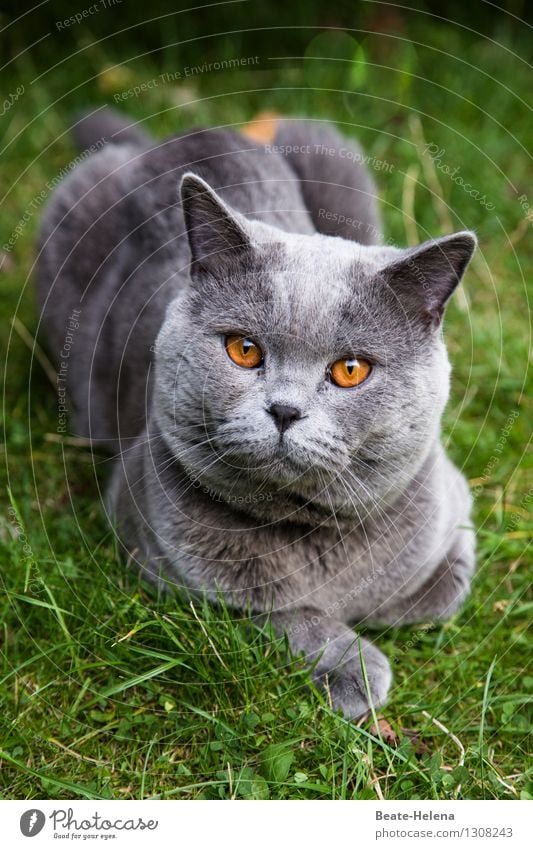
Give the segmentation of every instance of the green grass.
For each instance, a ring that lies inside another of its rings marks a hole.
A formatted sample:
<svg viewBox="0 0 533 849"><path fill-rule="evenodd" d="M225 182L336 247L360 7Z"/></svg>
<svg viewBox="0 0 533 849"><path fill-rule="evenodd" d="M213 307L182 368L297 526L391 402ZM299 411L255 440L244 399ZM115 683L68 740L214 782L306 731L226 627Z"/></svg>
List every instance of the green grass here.
<svg viewBox="0 0 533 849"><path fill-rule="evenodd" d="M0 520L1 595L0 784L5 798L390 798L531 798L533 790L527 753L533 678L526 665L532 604L527 573L532 479L526 453L532 411L528 402L529 308L526 288L533 252L521 196L532 183L526 146L528 82L520 60L500 46L443 26L411 31L412 41L368 35L356 51L329 37L312 45L307 59L277 60L275 42L266 43L259 67L203 75L153 89L121 105L160 135L194 124L232 124L247 120L259 109L330 118L361 139L368 153L394 166L375 175L382 195L386 236L402 244L413 230L413 208L420 239L454 228L474 227L482 248L465 281L466 302L456 299L447 314L446 333L454 368L453 389L443 428L449 451L472 483L480 562L469 601L459 615L444 625L385 631L375 639L393 660L395 683L384 716L398 735L397 746L380 737L368 719L356 727L331 711L324 696L310 691L307 673L280 641L217 608L158 598L122 565L102 512L97 488L105 484L109 463L72 444L57 442L54 394L39 363L31 358L20 323L12 329L14 315L33 335L36 325L31 279L41 191L76 155L65 132L75 108L108 100L124 89L182 67L176 52L132 61L116 70L107 43L90 47L30 84L61 55L40 66L25 53L4 72L3 91L12 93L22 81L26 90L2 118L2 148L0 245L6 242L28 210L27 220L0 273L3 347L5 351L3 510ZM495 207L490 212L422 152L421 131L427 143L446 150L442 158ZM317 76L316 54L356 59L329 63ZM71 49L85 46L83 30L73 28ZM237 41L232 55L248 55Z"/></svg>

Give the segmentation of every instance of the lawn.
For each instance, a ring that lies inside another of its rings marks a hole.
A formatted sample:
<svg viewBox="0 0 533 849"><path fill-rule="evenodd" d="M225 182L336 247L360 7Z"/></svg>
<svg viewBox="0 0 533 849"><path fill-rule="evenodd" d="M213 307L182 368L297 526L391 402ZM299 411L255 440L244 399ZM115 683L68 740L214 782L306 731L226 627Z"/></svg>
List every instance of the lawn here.
<svg viewBox="0 0 533 849"><path fill-rule="evenodd" d="M224 41L224 56L210 40L196 65L177 48L151 55L136 48L116 52L112 41L91 44L82 25L72 25L62 54L20 54L2 72L2 90L7 98L0 128L1 341L5 356L2 472L0 638L0 787L4 798L182 798L363 799L533 798L528 750L533 672L527 670L528 624L532 609L529 579L533 478L527 452L531 419L530 316L527 288L533 254L527 99L532 86L525 73L526 43L520 32L501 24L488 40L461 28L419 18L398 36L307 32L305 54L266 39L262 56L247 50L246 38ZM481 247L446 317L445 332L453 365L453 388L444 423L444 442L473 487L478 535L478 567L470 598L462 611L446 624L388 630L374 637L393 662L395 683L378 727L373 716L356 725L332 712L325 697L309 690L309 679L298 658L289 658L283 642L218 608L157 597L122 564L101 508L100 494L109 472L109 461L57 431L56 398L39 349L33 348L37 319L32 292L35 239L42 208L58 178L77 155L67 131L77 108L101 102L115 103L160 137L194 124L239 126L261 109L330 119L363 143L381 194L385 235L400 245L468 227L477 231ZM249 58L238 68L197 68L224 58Z"/></svg>

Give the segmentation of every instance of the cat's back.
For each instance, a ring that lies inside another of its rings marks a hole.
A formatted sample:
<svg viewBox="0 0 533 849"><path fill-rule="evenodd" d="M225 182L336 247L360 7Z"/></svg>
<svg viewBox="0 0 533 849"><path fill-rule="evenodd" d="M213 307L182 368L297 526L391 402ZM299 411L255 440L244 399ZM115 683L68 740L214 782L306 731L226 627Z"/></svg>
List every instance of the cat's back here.
<svg viewBox="0 0 533 849"><path fill-rule="evenodd" d="M270 151L268 146L253 141L238 132L222 128L195 128L157 144L143 155L139 174L156 198L160 208L178 204L178 185L184 173L192 171L200 176L232 207L247 216L278 227L288 232L309 233L315 232L301 192L299 179L284 157Z"/></svg>
<svg viewBox="0 0 533 849"><path fill-rule="evenodd" d="M313 233L314 229L304 203L295 173L281 157L269 154L263 145L255 144L237 132L217 128L190 130L145 149L131 144L109 144L77 165L57 189L45 211L41 228L38 262L38 297L45 316L57 310L59 300L66 309L58 311L67 315L72 298L98 290L98 282L104 278L109 287L110 271L128 256L130 266L137 265L157 248L161 262L172 256L178 261L186 258L187 247L178 190L181 177L187 170L199 174L233 207L246 215L294 232Z"/></svg>
<svg viewBox="0 0 533 849"><path fill-rule="evenodd" d="M74 302L78 302L90 284L105 274L106 265L127 233L128 224L123 202L127 194L127 176L133 159L140 152L127 146L108 145L100 152L89 157L74 168L58 187L45 209L41 224L37 262L37 294L43 320L54 325L53 316L68 312ZM62 302L65 310L58 308Z"/></svg>

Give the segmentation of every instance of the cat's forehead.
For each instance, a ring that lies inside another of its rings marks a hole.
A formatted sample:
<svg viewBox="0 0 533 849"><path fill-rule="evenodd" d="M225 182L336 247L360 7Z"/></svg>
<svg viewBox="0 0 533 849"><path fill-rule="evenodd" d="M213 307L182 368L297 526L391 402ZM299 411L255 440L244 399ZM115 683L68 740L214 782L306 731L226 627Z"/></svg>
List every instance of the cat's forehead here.
<svg viewBox="0 0 533 849"><path fill-rule="evenodd" d="M311 295L316 287L322 295L348 286L351 290L377 274L397 251L388 247L362 245L345 239L317 234L312 236L288 234L272 266L272 280L281 284L290 280L296 286L300 285Z"/></svg>
<svg viewBox="0 0 533 849"><path fill-rule="evenodd" d="M308 312L313 316L315 323L330 319L335 310L343 310L347 301L365 297L365 291L386 263L386 248L362 245L339 238L320 235L304 236L290 234L272 262L267 263L267 270L273 301L281 311L284 305L287 318Z"/></svg>
<svg viewBox="0 0 533 849"><path fill-rule="evenodd" d="M259 332L278 337L280 345L289 344L291 340L298 340L306 349L310 347L318 351L336 340L364 327L371 332L376 324L376 289L380 287L377 278L379 271L386 263L386 249L360 245L338 238L323 236L298 236L288 235L286 240L264 264L261 276L264 284L254 289L254 324Z"/></svg>

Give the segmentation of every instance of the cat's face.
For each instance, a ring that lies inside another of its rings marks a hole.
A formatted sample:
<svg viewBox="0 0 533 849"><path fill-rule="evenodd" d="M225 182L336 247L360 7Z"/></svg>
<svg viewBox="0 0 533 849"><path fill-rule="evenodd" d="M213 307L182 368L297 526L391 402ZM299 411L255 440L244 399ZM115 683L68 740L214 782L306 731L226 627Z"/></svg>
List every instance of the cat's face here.
<svg viewBox="0 0 533 849"><path fill-rule="evenodd" d="M449 364L438 330L444 304L455 287L476 243L469 233L412 252L360 245L333 237L288 234L245 219L229 210L197 177L184 178L184 207L192 251L191 287L171 305L156 345L156 411L160 426L173 451L191 477L209 492L257 515L306 521L326 520L334 511L338 517L360 515L397 492L421 463L437 432L449 389Z"/></svg>

